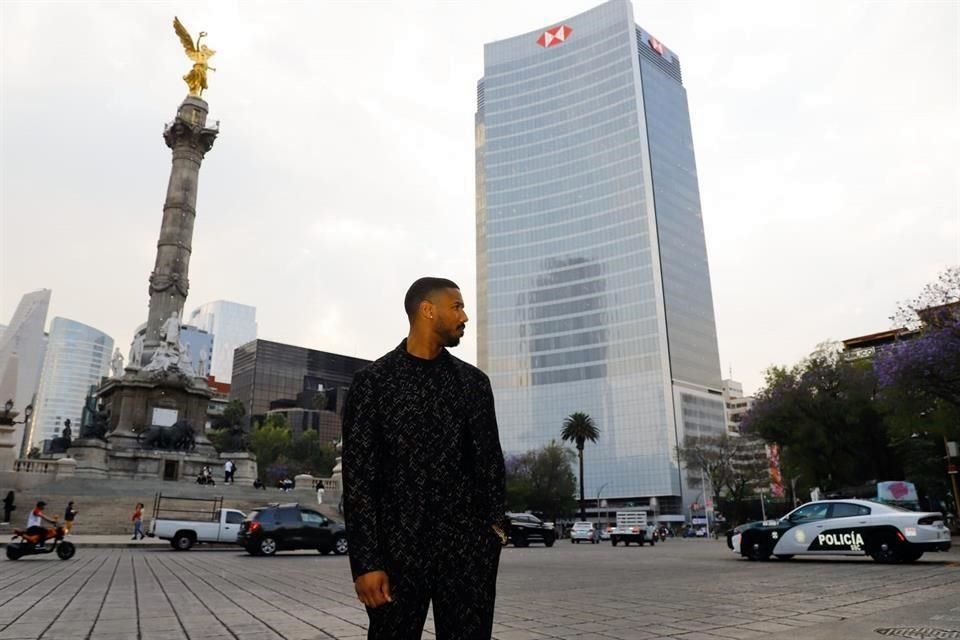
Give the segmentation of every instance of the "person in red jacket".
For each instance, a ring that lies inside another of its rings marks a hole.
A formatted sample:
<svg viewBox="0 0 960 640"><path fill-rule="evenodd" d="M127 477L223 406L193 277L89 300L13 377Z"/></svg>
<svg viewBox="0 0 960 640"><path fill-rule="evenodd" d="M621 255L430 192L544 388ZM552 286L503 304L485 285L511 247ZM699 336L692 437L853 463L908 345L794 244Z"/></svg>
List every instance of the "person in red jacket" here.
<svg viewBox="0 0 960 640"><path fill-rule="evenodd" d="M134 528L132 540L142 539L145 536L142 530L142 514L144 506L143 503L137 503L135 510L132 516L132 521L134 524Z"/></svg>

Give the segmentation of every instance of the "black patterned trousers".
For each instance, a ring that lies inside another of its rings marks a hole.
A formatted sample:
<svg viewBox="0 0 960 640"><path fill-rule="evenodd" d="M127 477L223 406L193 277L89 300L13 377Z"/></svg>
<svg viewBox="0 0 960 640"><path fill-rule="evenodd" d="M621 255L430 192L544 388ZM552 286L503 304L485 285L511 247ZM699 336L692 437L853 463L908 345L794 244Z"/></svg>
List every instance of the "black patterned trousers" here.
<svg viewBox="0 0 960 640"><path fill-rule="evenodd" d="M458 556L435 561L429 573L388 572L391 583L393 601L374 609L367 608L370 623L367 640L420 640L430 604L433 604L434 625L437 640L491 640L500 549L499 542L476 551L468 547Z"/></svg>

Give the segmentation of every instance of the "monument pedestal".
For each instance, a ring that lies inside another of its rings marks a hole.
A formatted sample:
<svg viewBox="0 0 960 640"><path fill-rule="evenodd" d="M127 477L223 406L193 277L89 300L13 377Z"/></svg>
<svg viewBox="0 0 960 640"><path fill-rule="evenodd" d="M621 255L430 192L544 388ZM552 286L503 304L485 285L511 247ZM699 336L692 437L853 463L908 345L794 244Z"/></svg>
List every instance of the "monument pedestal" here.
<svg viewBox="0 0 960 640"><path fill-rule="evenodd" d="M15 437L15 427L12 425L0 425L0 472L8 471L12 471L17 457L16 453L17 445Z"/></svg>
<svg viewBox="0 0 960 640"><path fill-rule="evenodd" d="M69 451L70 457L76 460L75 475L79 477L108 478L108 444L101 440L93 438L81 438L72 441Z"/></svg>

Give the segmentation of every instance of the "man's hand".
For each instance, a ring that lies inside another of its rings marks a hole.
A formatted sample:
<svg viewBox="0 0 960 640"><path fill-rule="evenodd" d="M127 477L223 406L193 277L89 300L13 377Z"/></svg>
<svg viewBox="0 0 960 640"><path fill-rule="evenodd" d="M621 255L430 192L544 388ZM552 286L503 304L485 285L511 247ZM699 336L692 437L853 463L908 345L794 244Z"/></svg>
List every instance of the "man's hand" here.
<svg viewBox="0 0 960 640"><path fill-rule="evenodd" d="M385 571L373 571L364 574L358 577L355 582L355 589L361 602L368 607L375 608L383 605L392 601L391 589L388 576Z"/></svg>

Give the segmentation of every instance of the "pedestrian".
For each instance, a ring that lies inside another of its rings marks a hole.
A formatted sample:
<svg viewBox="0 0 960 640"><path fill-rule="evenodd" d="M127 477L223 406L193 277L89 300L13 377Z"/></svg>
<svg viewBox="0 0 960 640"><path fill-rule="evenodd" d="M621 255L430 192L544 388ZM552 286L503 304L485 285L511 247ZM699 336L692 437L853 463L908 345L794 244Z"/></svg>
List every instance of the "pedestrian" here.
<svg viewBox="0 0 960 640"><path fill-rule="evenodd" d="M235 473L236 469L236 465L231 458L228 462L230 466L230 484L232 485L234 482Z"/></svg>
<svg viewBox="0 0 960 640"><path fill-rule="evenodd" d="M231 463L228 459L224 465L224 483L226 484L230 482L230 467Z"/></svg>
<svg viewBox="0 0 960 640"><path fill-rule="evenodd" d="M15 502L15 494L13 490L9 490L3 501L3 510L4 514L1 524L10 524L11 513L16 509Z"/></svg>
<svg viewBox="0 0 960 640"><path fill-rule="evenodd" d="M144 506L143 503L137 503L136 507L131 519L134 525L133 537L130 539L135 540L142 539L145 537L142 529L143 510Z"/></svg>
<svg viewBox="0 0 960 640"><path fill-rule="evenodd" d="M74 502L70 501L67 505L64 516L64 524L63 526L65 535L70 533L76 516L79 512L74 509Z"/></svg>
<svg viewBox="0 0 960 640"><path fill-rule="evenodd" d="M344 507L354 587L369 616L368 640L420 638L431 601L437 640L487 640L491 639L497 574L501 547L506 540L504 463L489 379L483 372L451 355L446 348L458 346L468 320L459 288L452 280L425 277L413 283L403 301L410 326L409 334L398 347L355 375L347 400L343 424L343 455Z"/></svg>
<svg viewBox="0 0 960 640"><path fill-rule="evenodd" d="M317 498L318 504L322 505L323 503L324 488L322 484L323 483L318 483L317 490Z"/></svg>

